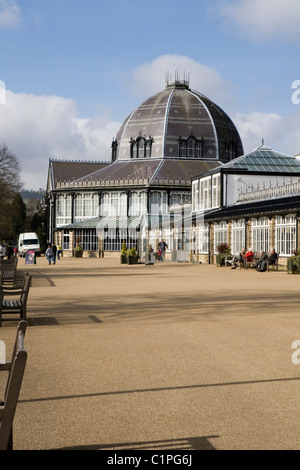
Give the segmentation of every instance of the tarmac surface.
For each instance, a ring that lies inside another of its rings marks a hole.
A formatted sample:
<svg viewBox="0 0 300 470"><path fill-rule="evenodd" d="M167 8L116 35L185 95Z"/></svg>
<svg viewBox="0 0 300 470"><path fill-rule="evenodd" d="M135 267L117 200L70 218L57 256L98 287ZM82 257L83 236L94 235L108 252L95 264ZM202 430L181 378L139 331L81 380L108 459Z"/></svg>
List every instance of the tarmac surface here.
<svg viewBox="0 0 300 470"><path fill-rule="evenodd" d="M14 422L14 450L21 450L192 450L291 450L300 448L299 422L300 418L300 365L292 361L293 354L300 358L292 347L293 342L300 339L300 277L282 272L259 273L252 269L238 270L210 265L166 262L153 265L120 265L119 259L77 258L64 258L50 267L42 256L34 266L25 266L24 258L19 260L18 270L31 272L33 278L28 301L28 324L25 340L28 359ZM5 341L9 361L19 319L10 315L0 330L0 340ZM2 394L5 373L1 373L0 384Z"/></svg>

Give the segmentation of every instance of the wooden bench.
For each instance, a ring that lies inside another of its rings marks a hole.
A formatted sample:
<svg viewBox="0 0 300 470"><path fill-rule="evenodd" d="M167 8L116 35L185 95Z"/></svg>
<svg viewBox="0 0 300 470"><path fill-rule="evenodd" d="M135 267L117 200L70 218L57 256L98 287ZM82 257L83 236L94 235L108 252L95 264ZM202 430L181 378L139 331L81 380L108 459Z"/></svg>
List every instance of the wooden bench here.
<svg viewBox="0 0 300 470"><path fill-rule="evenodd" d="M25 320L27 313L27 302L32 276L27 273L24 276L23 285L20 287L14 287L2 286L0 289L0 328L2 325L2 314L11 314L18 313L21 319ZM18 297L17 299L14 297Z"/></svg>
<svg viewBox="0 0 300 470"><path fill-rule="evenodd" d="M286 269L286 265L282 263L280 263L279 256L281 254L277 253L277 258L275 262L275 263L270 264L268 260L267 266L267 270L268 272L271 270L269 269L274 267L277 272L279 270L279 266L283 268L283 270Z"/></svg>
<svg viewBox="0 0 300 470"><path fill-rule="evenodd" d="M8 375L4 395L3 401L0 401L0 450L13 450L13 422L18 401L27 359L27 353L24 349L24 339L27 325L26 321L21 321L18 326L11 362L7 362L3 364L0 364L0 371L8 371Z"/></svg>
<svg viewBox="0 0 300 470"><path fill-rule="evenodd" d="M224 262L225 266L229 266L234 267L234 265L240 269L243 265L239 259L240 254L238 253L233 254L235 255L227 255Z"/></svg>
<svg viewBox="0 0 300 470"><path fill-rule="evenodd" d="M246 258L244 260L244 268L247 269L249 267L253 267L254 269L257 263L261 257L260 253L254 252L254 256L253 257L250 261Z"/></svg>
<svg viewBox="0 0 300 470"><path fill-rule="evenodd" d="M0 263L1 277L1 281L0 286L6 285L10 285L14 286L15 284L18 259L16 256L12 256L11 259L7 260L2 260Z"/></svg>
<svg viewBox="0 0 300 470"><path fill-rule="evenodd" d="M253 260L252 261L248 261L245 259L244 267L246 268L249 267L255 267L257 263L261 258L261 254L256 252L255 251ZM285 268L284 264L280 264L279 261L279 253L277 253L277 258L275 262L271 263L270 263L268 258L267 260L267 271L269 271L271 270L269 269L274 267L277 271L279 270L279 266L281 266L284 268ZM270 254L270 252L268 252L267 255L268 257Z"/></svg>

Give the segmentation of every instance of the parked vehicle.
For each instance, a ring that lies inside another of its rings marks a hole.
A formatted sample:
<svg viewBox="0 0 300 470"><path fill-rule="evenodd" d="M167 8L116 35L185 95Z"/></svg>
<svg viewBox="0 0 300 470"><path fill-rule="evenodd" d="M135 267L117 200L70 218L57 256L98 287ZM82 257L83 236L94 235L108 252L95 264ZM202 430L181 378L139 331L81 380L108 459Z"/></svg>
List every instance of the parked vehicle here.
<svg viewBox="0 0 300 470"><path fill-rule="evenodd" d="M18 248L19 256L21 257L25 257L26 253L26 252L30 250L35 252L36 256L40 256L41 252L39 240L37 234L33 232L28 232L26 233L22 233L19 235Z"/></svg>

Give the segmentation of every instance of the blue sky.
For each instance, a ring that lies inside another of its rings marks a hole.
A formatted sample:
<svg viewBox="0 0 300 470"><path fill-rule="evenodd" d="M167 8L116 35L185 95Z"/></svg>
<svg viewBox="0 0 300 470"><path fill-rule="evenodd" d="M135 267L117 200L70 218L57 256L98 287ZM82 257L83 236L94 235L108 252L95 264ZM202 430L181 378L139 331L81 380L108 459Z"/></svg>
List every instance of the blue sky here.
<svg viewBox="0 0 300 470"><path fill-rule="evenodd" d="M174 75L176 68L181 76L186 71L190 74L190 87L203 93L222 107L232 118L241 134L245 151L250 151L261 144L263 137L266 144L280 151L294 155L300 153L300 104L292 100L292 83L299 79L300 0L187 0L183 2L176 0L127 1L113 0L0 0L0 78L2 85L0 92L0 144L5 143L19 158L22 168L22 179L27 189L45 188L49 158L92 160L109 160L111 141L125 118L141 101L164 88L166 71Z"/></svg>

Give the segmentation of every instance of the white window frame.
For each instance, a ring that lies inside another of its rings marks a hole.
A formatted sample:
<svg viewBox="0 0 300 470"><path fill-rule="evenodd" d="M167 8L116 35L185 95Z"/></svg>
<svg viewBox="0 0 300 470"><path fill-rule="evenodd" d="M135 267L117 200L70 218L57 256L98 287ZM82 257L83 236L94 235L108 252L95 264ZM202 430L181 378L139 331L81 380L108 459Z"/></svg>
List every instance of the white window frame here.
<svg viewBox="0 0 300 470"><path fill-rule="evenodd" d="M262 251L266 252L270 252L270 221L268 217L263 217L259 218L253 218L251 222L252 222L252 247L253 251L258 252Z"/></svg>
<svg viewBox="0 0 300 470"><path fill-rule="evenodd" d="M217 248L220 244L227 243L228 243L228 230L227 223L226 221L222 221L218 223L214 223L214 253L217 254L218 252Z"/></svg>
<svg viewBox="0 0 300 470"><path fill-rule="evenodd" d="M296 218L294 214L289 214L285 216L276 216L275 223L275 248L277 252L284 256L292 256L296 248L296 237L297 233L296 224L297 223Z"/></svg>
<svg viewBox="0 0 300 470"><path fill-rule="evenodd" d="M100 211L102 216L127 216L127 194L124 192L112 192L110 193L104 193L102 198L101 207Z"/></svg>
<svg viewBox="0 0 300 470"><path fill-rule="evenodd" d="M206 210L211 209L211 177L209 176L204 178L200 179L199 198L199 202L200 210Z"/></svg>
<svg viewBox="0 0 300 470"><path fill-rule="evenodd" d="M231 225L231 252L234 254L239 253L244 247L245 249L245 220L241 219L237 220L232 220Z"/></svg>
<svg viewBox="0 0 300 470"><path fill-rule="evenodd" d="M139 216L147 213L147 193L144 191L139 193L135 191L130 194L129 205L129 216Z"/></svg>
<svg viewBox="0 0 300 470"><path fill-rule="evenodd" d="M56 227L62 226L64 225L71 224L72 222L72 195L68 194L58 194L56 200Z"/></svg>
<svg viewBox="0 0 300 470"><path fill-rule="evenodd" d="M207 224L199 224L198 229L198 234L197 232L198 237L197 241L198 251L199 254L208 254L209 252L209 225Z"/></svg>
<svg viewBox="0 0 300 470"><path fill-rule="evenodd" d="M84 193L78 193L75 198L74 205L74 221L77 222L90 219L94 217L97 217L98 213L99 201L97 193L88 193L82 192Z"/></svg>
<svg viewBox="0 0 300 470"><path fill-rule="evenodd" d="M194 212L199 211L200 204L199 203L199 180L192 182L192 211Z"/></svg>
<svg viewBox="0 0 300 470"><path fill-rule="evenodd" d="M212 176L212 208L216 208L220 207L221 199L220 197L221 193L220 185L221 181L221 177L220 173L217 174Z"/></svg>

